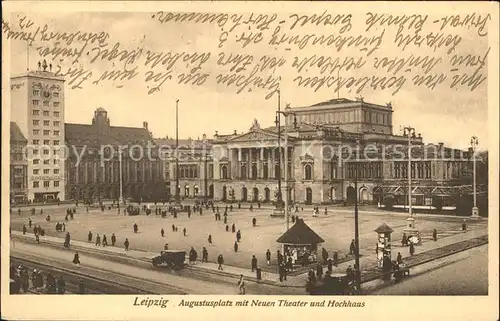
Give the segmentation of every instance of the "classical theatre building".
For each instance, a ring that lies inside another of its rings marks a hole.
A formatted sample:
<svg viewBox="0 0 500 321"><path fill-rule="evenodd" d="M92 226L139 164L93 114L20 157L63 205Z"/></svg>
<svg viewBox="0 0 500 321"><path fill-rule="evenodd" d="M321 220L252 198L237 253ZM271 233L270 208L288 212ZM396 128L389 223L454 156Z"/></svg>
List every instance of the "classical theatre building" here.
<svg viewBox="0 0 500 321"><path fill-rule="evenodd" d="M212 141L213 167L213 195L216 200L252 202L276 201L279 174L281 175L283 196L287 189L289 200L299 203L321 204L353 201L357 192L360 202L377 203L389 194L394 198L395 204L404 204L408 194L408 147L411 140L412 152L412 162L411 169L413 197L415 204L430 205L431 199L437 196L443 198L446 206L446 199L464 176L470 175L471 163L465 152L448 148L440 144L424 144L420 134L398 135L393 133L392 116L393 110L391 105L376 105L362 100L335 99L304 107L287 108L288 114L281 129L281 167L278 149L278 127L262 128L256 119L247 132L242 134L216 135ZM288 164L284 164L284 141L285 125L288 133L287 141ZM358 191L354 189L354 179L358 180ZM288 180L285 181L284 170L288 170Z"/></svg>

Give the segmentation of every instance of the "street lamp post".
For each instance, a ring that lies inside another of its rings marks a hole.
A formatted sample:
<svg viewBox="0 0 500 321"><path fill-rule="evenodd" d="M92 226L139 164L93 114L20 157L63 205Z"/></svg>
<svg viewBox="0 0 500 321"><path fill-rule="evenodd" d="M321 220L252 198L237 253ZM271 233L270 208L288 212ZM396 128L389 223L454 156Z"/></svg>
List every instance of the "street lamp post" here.
<svg viewBox="0 0 500 321"><path fill-rule="evenodd" d="M412 165L411 161L412 153L411 155L412 149L412 143L411 139L415 136L415 128L411 127L404 127L404 131L408 138L408 166L407 170L408 182L408 206L409 216L406 220L407 224L405 231L409 236L418 234L418 230L415 227L415 220L413 216L412 207L412 175L411 165Z"/></svg>
<svg viewBox="0 0 500 321"><path fill-rule="evenodd" d="M278 171L277 175L278 179L278 189L277 193L276 210L281 211L283 208L283 204L281 186L281 159L282 161L281 154L281 123L280 119L281 114L280 103L280 90L278 90L278 110L276 114L276 118L275 122L277 127L278 127Z"/></svg>
<svg viewBox="0 0 500 321"><path fill-rule="evenodd" d="M120 171L119 178L119 204L122 203L123 205L123 182L122 163L122 151L120 147L119 152L119 173Z"/></svg>
<svg viewBox="0 0 500 321"><path fill-rule="evenodd" d="M355 271L356 275L356 287L360 293L361 287L361 275L360 271L359 252L359 233L358 210L358 175L359 165L356 161L354 171L354 178L355 200L354 216L355 230L355 263L356 267ZM356 140L356 146L359 151L359 140Z"/></svg>
<svg viewBox="0 0 500 321"><path fill-rule="evenodd" d="M295 114L288 111L283 112L279 111L277 112L279 118L281 114L286 117L285 118L285 139L284 143L285 157L285 193L285 210L286 228L287 232L289 228L289 192L288 179L289 181L288 172L288 128L287 124L286 119L287 116L292 115L294 116L294 120L293 124L295 129L297 125L297 120ZM289 107L286 108L289 109Z"/></svg>
<svg viewBox="0 0 500 321"><path fill-rule="evenodd" d="M179 99L177 99L176 102L176 151L175 155L176 167L176 173L175 194L175 203L176 205L180 205L179 184L179 162L178 151L179 147L178 136L178 105Z"/></svg>
<svg viewBox="0 0 500 321"><path fill-rule="evenodd" d="M477 206L476 175L476 150L478 143L478 139L476 136L472 136L471 139L471 144L473 155L473 199L472 218L479 218L479 210Z"/></svg>

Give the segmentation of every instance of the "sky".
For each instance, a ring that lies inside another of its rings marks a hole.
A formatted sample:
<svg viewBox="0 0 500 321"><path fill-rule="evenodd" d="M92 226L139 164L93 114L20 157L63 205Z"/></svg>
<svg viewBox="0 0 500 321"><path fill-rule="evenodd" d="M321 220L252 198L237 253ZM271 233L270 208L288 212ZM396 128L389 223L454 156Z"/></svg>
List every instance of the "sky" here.
<svg viewBox="0 0 500 321"><path fill-rule="evenodd" d="M90 123L95 109L102 107L107 110L112 125L140 127L145 120L155 137L175 136L175 101L179 98L179 136L183 138L199 138L205 133L211 138L217 129L218 133L247 132L255 117L263 127L273 125L275 111L277 107L277 96L265 100L266 91L255 89L237 94L235 89L217 85L211 80L201 86L178 85L172 82L166 82L160 91L148 96L143 74L148 69L141 69L140 75L129 81L104 82L96 86L87 81L83 89L70 89L66 86L66 108L65 121L71 123ZM263 42L243 48L230 39L223 47L223 52L252 54L256 59L263 55L283 56L288 62L281 68L264 72L265 76L281 77L281 105L288 103L293 107L310 105L338 97L352 99L362 95L365 101L380 104L391 102L393 107L393 128L396 135L402 126L412 126L423 136L425 142L432 143L442 142L451 147L467 148L472 135L479 137L479 149L486 149L488 144L488 87L487 80L473 92L464 87L451 89L444 85L432 91L425 88L406 86L393 96L393 90L372 90L367 87L359 94L343 88L338 94L332 89L325 88L315 92L310 89L297 87L293 80L296 74L291 66L294 56L306 57L314 54L342 58L346 56L358 57L365 55L358 50L343 49L339 52L326 46L310 46L300 50L293 48L285 51L285 46L273 46ZM203 67L203 71L214 75L229 68L217 66L218 40L221 30L218 26L205 24L173 23L160 24L157 20L151 18L152 12L78 12L74 13L32 12L11 15L11 26L15 26L17 17L27 16L36 24L32 27L47 25L51 31L109 32L109 47L120 41L121 48L131 50L140 47L157 52L211 52L211 59ZM453 33L463 38L457 49L461 54L483 55L488 46L488 37L478 37L474 28L457 28L444 29L444 34ZM386 56L432 55L446 59L450 57L443 48L433 51L426 48L412 47L399 54L392 42L396 30L386 28L383 46L372 55L381 57ZM12 40L11 45L11 74L23 73L27 67L26 42ZM364 8L355 7L351 35L377 35L382 30L375 27L366 33L360 24L365 20ZM96 75L114 66L108 61L100 61L90 65L88 57L83 57L78 63ZM316 27L317 25L286 31L292 34L339 32L340 26ZM387 75L368 64L356 71L341 71L341 77L356 76ZM323 7L307 6L301 12L321 13L327 9L333 13L342 13L333 5L323 3ZM44 44L35 40L29 52L30 69L36 69L36 62L40 60L35 48ZM450 73L450 65L444 64L437 66L434 72ZM294 12L280 13L277 18L289 21L288 16ZM305 75L319 75L318 69L311 68ZM431 25L421 33L440 31ZM53 63L62 65L63 69L70 67L67 61ZM176 65L174 72L183 72L183 67ZM475 68L470 67L462 70L472 74ZM435 15L430 15L429 22L440 17ZM247 14L252 7L247 7L241 14ZM481 71L487 76L487 66ZM272 28L265 35L269 37Z"/></svg>

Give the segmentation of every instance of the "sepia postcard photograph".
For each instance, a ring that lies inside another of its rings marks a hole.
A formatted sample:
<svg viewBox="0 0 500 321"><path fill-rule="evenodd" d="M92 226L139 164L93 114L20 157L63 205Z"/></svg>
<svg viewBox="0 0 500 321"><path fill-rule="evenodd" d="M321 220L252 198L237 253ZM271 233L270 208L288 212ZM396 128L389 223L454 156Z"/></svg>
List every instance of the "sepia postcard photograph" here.
<svg viewBox="0 0 500 321"><path fill-rule="evenodd" d="M236 318L386 319L498 320L498 26L498 4L485 2L248 2L6 1L2 8L2 320L172 319L177 320Z"/></svg>

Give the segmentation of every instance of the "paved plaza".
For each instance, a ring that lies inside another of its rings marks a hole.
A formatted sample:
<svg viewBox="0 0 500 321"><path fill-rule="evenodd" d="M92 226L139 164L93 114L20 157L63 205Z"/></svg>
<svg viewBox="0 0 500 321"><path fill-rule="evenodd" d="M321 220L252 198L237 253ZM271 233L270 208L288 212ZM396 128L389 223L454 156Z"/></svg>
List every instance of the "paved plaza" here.
<svg viewBox="0 0 500 321"><path fill-rule="evenodd" d="M92 230L93 236L106 234L109 244L111 235L115 232L118 247L123 247L124 238L129 239L131 249L152 252L158 252L163 249L165 243L169 243L169 249L189 250L193 246L201 256L201 250L204 245L209 251L209 261L214 262L219 253L224 254L225 264L243 268L250 268L251 255L256 255L260 266L265 265L265 251L270 248L272 255L272 265L268 268L264 266L264 270L271 271L276 270L276 251L282 247L275 241L286 229L284 219L270 217L271 208L256 209L252 212L247 208L228 212L229 233L225 231L225 224L221 221L216 221L211 210L204 210L202 216L194 212L189 219L186 213L181 213L176 220L170 214L166 219L154 214L148 216L142 213L138 216L125 216L122 209L120 216L116 208L103 211L91 207L88 214L85 206L79 205L73 220L64 221L67 205L43 207L44 213L40 214L41 207L36 208L36 215L31 216L27 208L23 209L20 216L14 208L11 215L11 229L20 231L24 223L28 228L28 218L31 217L33 223L45 229L46 235L64 237L65 232L55 232L55 223L66 223L66 231L70 232L73 240L87 241L87 233ZM297 214L326 241L322 245L331 253L338 250L340 259L348 253L350 243L354 236L354 217L353 210L349 208L332 208L328 209L328 215L321 214L317 217L312 217L312 210L307 208ZM374 231L380 224L385 223L394 229L393 240L400 241L405 225L406 214L362 211L359 214L360 254L365 257L375 256L376 235ZM424 241L431 235L434 228L438 230L438 237L442 238L455 235L449 231L459 231L462 223L462 218L450 216L433 216L421 214L416 216L416 222ZM478 222L468 221L468 232L487 233L487 221L483 220ZM236 237L235 233L231 233L231 226L234 223L243 236L236 254L233 248ZM406 249L393 251L393 257L401 250L404 258L408 254ZM139 230L137 234L133 233L133 223L138 223ZM208 234L212 235L213 245L208 245ZM252 217L257 218L257 227L252 226ZM179 228L177 232L172 232L172 223ZM51 214L51 221L46 223L45 216ZM161 237L160 231L163 227L166 236ZM184 227L187 231L186 236L182 236ZM224 205L219 204L222 214ZM32 234L32 228L27 231Z"/></svg>

